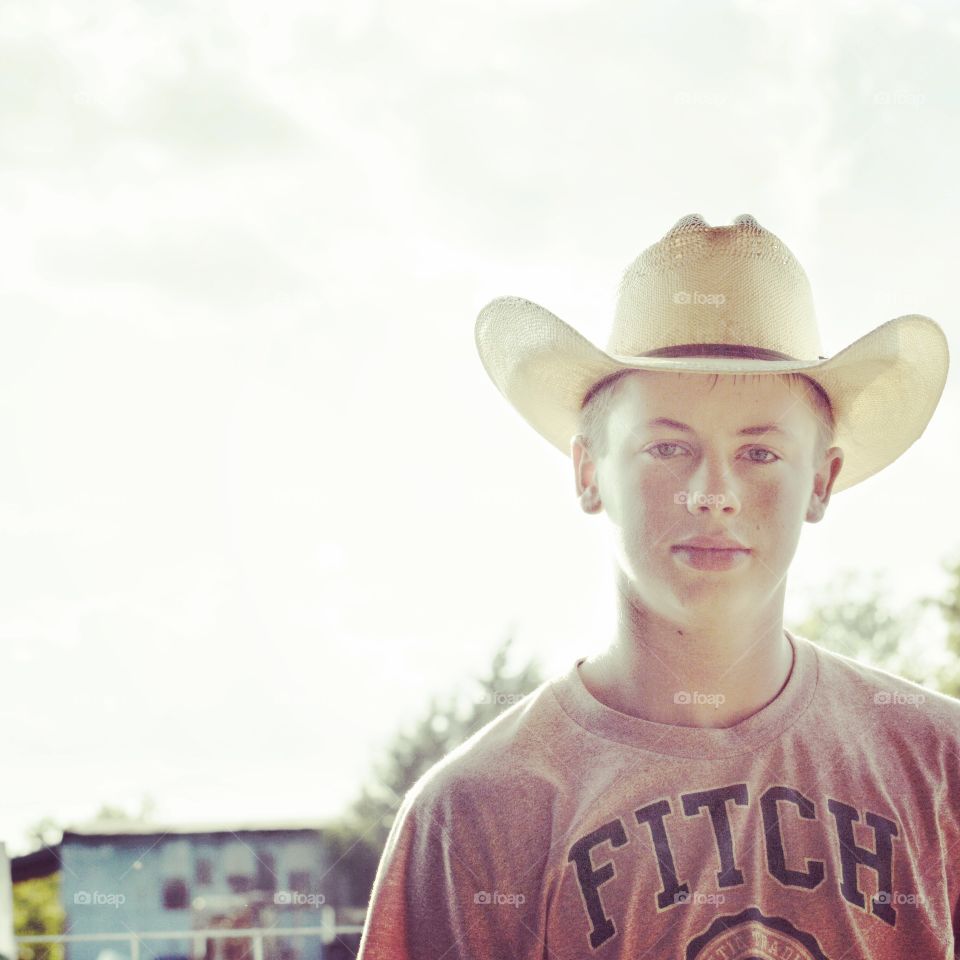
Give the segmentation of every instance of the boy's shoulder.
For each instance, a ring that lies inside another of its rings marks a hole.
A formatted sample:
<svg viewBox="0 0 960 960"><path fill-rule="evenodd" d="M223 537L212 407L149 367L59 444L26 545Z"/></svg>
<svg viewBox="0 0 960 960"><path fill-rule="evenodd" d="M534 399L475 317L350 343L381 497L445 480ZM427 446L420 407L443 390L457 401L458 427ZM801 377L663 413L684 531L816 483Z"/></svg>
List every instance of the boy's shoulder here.
<svg viewBox="0 0 960 960"><path fill-rule="evenodd" d="M558 676L544 681L533 690L522 696L426 770L406 794L404 805L440 813L471 803L484 804L529 798L549 778L550 739L556 736L557 708L550 688L562 678Z"/></svg>
<svg viewBox="0 0 960 960"><path fill-rule="evenodd" d="M849 707L851 714L859 714L862 718L864 710L875 711L874 717L887 718L891 724L901 728L937 730L944 736L954 735L960 740L960 699L928 687L887 670L858 660L801 637L816 649L819 663L818 693L834 707Z"/></svg>

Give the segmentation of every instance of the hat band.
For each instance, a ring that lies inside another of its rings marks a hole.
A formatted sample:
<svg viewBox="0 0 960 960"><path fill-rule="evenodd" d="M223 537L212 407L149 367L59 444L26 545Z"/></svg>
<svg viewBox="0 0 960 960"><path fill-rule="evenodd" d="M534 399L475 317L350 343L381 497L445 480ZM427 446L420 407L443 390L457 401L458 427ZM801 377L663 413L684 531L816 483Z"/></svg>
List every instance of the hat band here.
<svg viewBox="0 0 960 960"><path fill-rule="evenodd" d="M658 348L635 355L637 357L732 357L773 361L778 360L798 361L796 357L773 350L746 345L722 343L690 343ZM622 369L597 381L589 389L581 401L581 409L589 402L601 386L624 375L628 370ZM818 383L811 381L816 388L829 400ZM818 360L827 360L825 356L818 356Z"/></svg>
<svg viewBox="0 0 960 960"><path fill-rule="evenodd" d="M659 348L637 355L647 357L678 357L701 356L748 358L763 360L785 360L796 361L798 358L776 351L763 348L737 344L719 343L691 343Z"/></svg>

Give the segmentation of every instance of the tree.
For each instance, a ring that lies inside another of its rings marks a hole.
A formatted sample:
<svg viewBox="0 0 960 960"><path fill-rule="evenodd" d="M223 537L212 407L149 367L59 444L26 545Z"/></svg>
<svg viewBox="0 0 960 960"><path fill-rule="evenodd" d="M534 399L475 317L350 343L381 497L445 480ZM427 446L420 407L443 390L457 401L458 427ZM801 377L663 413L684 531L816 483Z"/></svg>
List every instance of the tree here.
<svg viewBox="0 0 960 960"><path fill-rule="evenodd" d="M943 565L950 578L943 596L922 596L899 612L890 610L881 578L876 573L870 578L848 571L822 592L822 597L810 610L806 619L796 627L796 632L821 645L857 660L880 668L951 696L960 698L960 557Z"/></svg>
<svg viewBox="0 0 960 960"><path fill-rule="evenodd" d="M429 707L411 729L399 731L359 796L344 816L328 833L335 868L349 879L349 898L354 905L367 903L379 860L391 827L404 795L428 769L471 736L495 719L501 712L538 686L544 680L539 665L535 659L515 673L507 672L507 659L513 639L509 634L496 651L488 674L474 681L472 695L464 690L442 699L432 697Z"/></svg>
<svg viewBox="0 0 960 960"><path fill-rule="evenodd" d="M795 632L824 647L854 659L921 683L928 682L929 668L925 668L916 628L922 613L920 603L914 604L899 612L892 611L886 601L882 578L875 574L868 578L848 570L820 592L818 601L811 607L805 620L797 626Z"/></svg>
<svg viewBox="0 0 960 960"><path fill-rule="evenodd" d="M920 602L926 608L938 610L946 627L945 647L946 661L937 668L934 680L937 689L954 697L960 697L960 554L954 559L946 562L943 566L950 579L943 597L923 597Z"/></svg>
<svg viewBox="0 0 960 960"><path fill-rule="evenodd" d="M15 936L62 935L65 916L60 900L60 885L61 873L57 871L51 875L22 881L13 885L13 911ZM59 943L51 944L41 943L37 944L20 944L19 949L20 960L64 960L64 946Z"/></svg>

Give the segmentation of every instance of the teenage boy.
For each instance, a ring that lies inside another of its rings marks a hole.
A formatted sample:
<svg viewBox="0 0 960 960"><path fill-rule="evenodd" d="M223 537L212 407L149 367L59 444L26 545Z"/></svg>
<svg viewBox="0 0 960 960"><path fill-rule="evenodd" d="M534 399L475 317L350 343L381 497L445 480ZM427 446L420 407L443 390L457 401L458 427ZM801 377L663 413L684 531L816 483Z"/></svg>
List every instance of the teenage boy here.
<svg viewBox="0 0 960 960"><path fill-rule="evenodd" d="M361 960L644 958L821 960L955 957L960 930L960 702L818 646L782 626L786 579L803 523L820 521L833 493L849 488L891 463L922 434L942 394L949 360L945 336L931 319L913 314L889 321L830 358L823 357L807 276L784 244L747 214L720 228L690 214L637 258L623 275L608 350L601 350L547 310L519 297L498 297L480 312L475 333L482 362L499 390L538 432L571 458L581 509L606 518L613 548L618 627L599 656L582 658L515 704L429 770L404 798L377 872L361 946Z"/></svg>

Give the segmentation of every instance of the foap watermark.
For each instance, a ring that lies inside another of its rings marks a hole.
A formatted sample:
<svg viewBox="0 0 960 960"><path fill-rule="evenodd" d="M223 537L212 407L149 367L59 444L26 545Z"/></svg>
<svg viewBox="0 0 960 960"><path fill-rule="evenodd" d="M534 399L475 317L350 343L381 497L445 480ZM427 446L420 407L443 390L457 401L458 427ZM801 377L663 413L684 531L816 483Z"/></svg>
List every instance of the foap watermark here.
<svg viewBox="0 0 960 960"><path fill-rule="evenodd" d="M482 905L510 905L517 908L525 902L525 896L521 893L504 893L497 891L490 892L486 891L477 891L474 896L474 903Z"/></svg>
<svg viewBox="0 0 960 960"><path fill-rule="evenodd" d="M691 503L696 506L705 505L710 506L714 505L721 506L725 505L726 497L722 494L706 494L698 492L691 495L687 492L678 492L674 494L674 502L677 504L686 504Z"/></svg>
<svg viewBox="0 0 960 960"><path fill-rule="evenodd" d="M926 103L926 95L919 93L914 93L899 91L894 92L888 91L879 91L874 94L873 100L876 105L897 105L918 106Z"/></svg>
<svg viewBox="0 0 960 960"><path fill-rule="evenodd" d="M303 906L317 908L325 904L325 895L318 893L304 893L300 891L292 890L281 890L274 893L274 903L279 906Z"/></svg>
<svg viewBox="0 0 960 960"><path fill-rule="evenodd" d="M728 100L727 95L713 91L679 91L674 94L674 101L676 104L691 105L713 105L717 106L725 104Z"/></svg>
<svg viewBox="0 0 960 960"><path fill-rule="evenodd" d="M485 691L476 698L476 702L480 704L511 705L523 698L524 694L516 693L506 693L499 691Z"/></svg>
<svg viewBox="0 0 960 960"><path fill-rule="evenodd" d="M874 899L878 904L917 905L925 905L929 903L929 898L925 895L921 893L906 893L895 891L891 892L887 891L879 891Z"/></svg>
<svg viewBox="0 0 960 960"><path fill-rule="evenodd" d="M721 893L715 893L707 894L696 891L680 890L674 894L673 900L675 904L691 903L698 905L722 905L725 901L725 896Z"/></svg>
<svg viewBox="0 0 960 960"><path fill-rule="evenodd" d="M881 691L874 693L874 703L877 705L908 705L918 707L926 701L926 696L922 693L907 693L900 691Z"/></svg>
<svg viewBox="0 0 960 960"><path fill-rule="evenodd" d="M124 904L126 899L125 895L118 893L105 893L97 890L91 891L81 890L74 893L73 901L75 905L106 906L111 906L117 908Z"/></svg>
<svg viewBox="0 0 960 960"><path fill-rule="evenodd" d="M726 303L726 296L722 293L708 293L697 291L678 291L673 294L673 301L678 304L685 305L695 304L698 305L709 305L718 307Z"/></svg>
<svg viewBox="0 0 960 960"><path fill-rule="evenodd" d="M676 691L673 698L674 703L680 705L710 705L717 709L726 699L725 695L718 693L710 694L693 691Z"/></svg>

